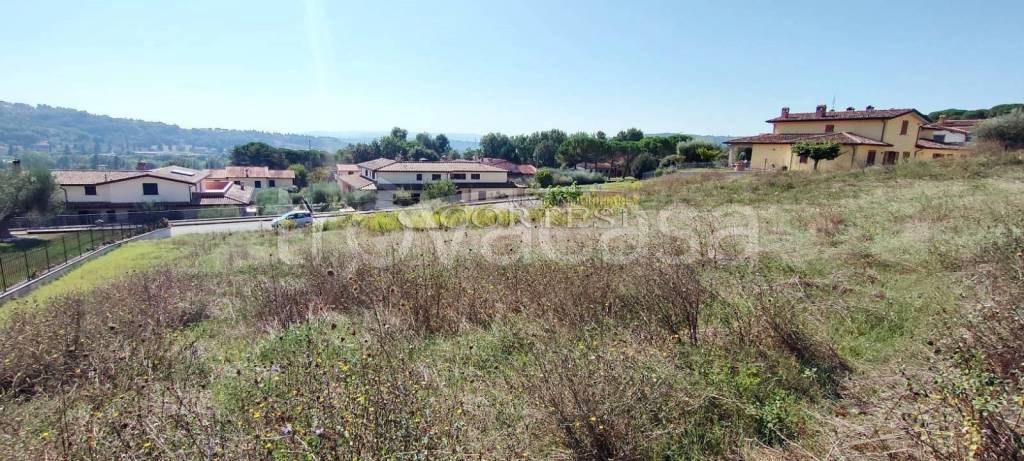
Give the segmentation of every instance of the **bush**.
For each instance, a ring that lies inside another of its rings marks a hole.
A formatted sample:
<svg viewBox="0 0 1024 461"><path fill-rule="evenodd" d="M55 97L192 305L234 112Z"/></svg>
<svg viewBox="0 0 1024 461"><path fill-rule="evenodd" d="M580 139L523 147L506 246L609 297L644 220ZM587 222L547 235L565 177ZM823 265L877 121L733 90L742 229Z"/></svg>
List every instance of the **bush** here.
<svg viewBox="0 0 1024 461"><path fill-rule="evenodd" d="M575 202L581 197L582 192L576 184L566 187L556 187L546 190L542 196L542 201L545 206L560 206Z"/></svg>
<svg viewBox="0 0 1024 461"><path fill-rule="evenodd" d="M1018 109L1011 113L982 122L977 128L976 135L979 140L998 143L1006 150L1024 149L1024 110Z"/></svg>
<svg viewBox="0 0 1024 461"><path fill-rule="evenodd" d="M303 194L311 204L332 204L341 202L341 192L336 182L322 182L311 185L303 191Z"/></svg>
<svg viewBox="0 0 1024 461"><path fill-rule="evenodd" d="M645 173L653 171L658 167L658 161L651 155L644 153L636 157L631 164L630 169L632 176L637 177L642 177Z"/></svg>
<svg viewBox="0 0 1024 461"><path fill-rule="evenodd" d="M567 186L573 184L583 185L604 183L609 179L600 173L569 169L550 169L554 179L553 185Z"/></svg>
<svg viewBox="0 0 1024 461"><path fill-rule="evenodd" d="M365 210L372 209L376 201L376 192L370 191L364 191L359 190L355 191L352 191L344 195L343 200L345 204L357 210Z"/></svg>
<svg viewBox="0 0 1024 461"><path fill-rule="evenodd" d="M412 205L416 203L412 195L409 191L402 190L398 190L394 192L392 201L395 205L402 206L407 206Z"/></svg>
<svg viewBox="0 0 1024 461"><path fill-rule="evenodd" d="M236 208L208 208L202 209L197 213L197 218L202 219L223 218L238 217L240 214L240 210Z"/></svg>
<svg viewBox="0 0 1024 461"><path fill-rule="evenodd" d="M550 170L545 168L538 171L534 179L539 186L544 188L549 187L553 185L555 180L554 176Z"/></svg>
<svg viewBox="0 0 1024 461"><path fill-rule="evenodd" d="M443 180L430 183L425 186L422 193L424 199L430 200L431 199L437 199L450 197L455 195L457 191L455 184L449 180Z"/></svg>

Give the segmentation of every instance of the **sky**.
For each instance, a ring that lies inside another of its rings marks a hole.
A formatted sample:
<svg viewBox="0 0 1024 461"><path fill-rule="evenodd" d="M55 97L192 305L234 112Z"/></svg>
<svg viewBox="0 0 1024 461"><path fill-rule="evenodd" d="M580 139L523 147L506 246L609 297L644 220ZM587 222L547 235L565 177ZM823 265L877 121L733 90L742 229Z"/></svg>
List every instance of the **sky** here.
<svg viewBox="0 0 1024 461"><path fill-rule="evenodd" d="M1021 0L947 1L940 0L782 1L678 1L440 0L419 2L298 0L290 1L0 0L0 100L76 108L99 114L173 123L186 127L211 127L289 132L332 131L382 131L398 125L413 132L480 133L524 133L547 129L613 133L632 126L651 132L746 135L769 130L764 122L788 105L794 112L813 111L815 105L911 107L927 112L948 108L981 108L1024 100L1024 40L1019 33L1024 4Z"/></svg>

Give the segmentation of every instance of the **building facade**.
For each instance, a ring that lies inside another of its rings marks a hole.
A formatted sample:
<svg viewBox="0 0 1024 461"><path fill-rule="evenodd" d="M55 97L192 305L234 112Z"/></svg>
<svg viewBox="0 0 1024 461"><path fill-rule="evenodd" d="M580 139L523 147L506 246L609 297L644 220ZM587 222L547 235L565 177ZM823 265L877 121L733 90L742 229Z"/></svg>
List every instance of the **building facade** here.
<svg viewBox="0 0 1024 461"><path fill-rule="evenodd" d="M737 151L748 151L750 167L769 170L809 170L813 168L813 160L795 155L792 150L794 145L801 142L835 142L841 146L841 155L833 160L821 160L818 170L830 171L956 156L970 155L968 129L956 134L935 122L915 109L879 109L869 106L863 110L848 108L842 111L829 110L821 104L813 113L791 113L789 108L783 108L779 116L766 121L774 126L772 132L728 141L731 162Z"/></svg>
<svg viewBox="0 0 1024 461"><path fill-rule="evenodd" d="M398 161L382 158L357 164L358 174L340 175L336 178L342 191L347 192L356 190L373 191L376 195L376 208L395 207L394 196L396 191L407 191L412 197L413 201L419 201L424 187L431 183L442 181L451 181L456 187L456 199L467 202L503 198L522 194L526 188L511 181L508 170L474 161L451 161L429 162Z"/></svg>

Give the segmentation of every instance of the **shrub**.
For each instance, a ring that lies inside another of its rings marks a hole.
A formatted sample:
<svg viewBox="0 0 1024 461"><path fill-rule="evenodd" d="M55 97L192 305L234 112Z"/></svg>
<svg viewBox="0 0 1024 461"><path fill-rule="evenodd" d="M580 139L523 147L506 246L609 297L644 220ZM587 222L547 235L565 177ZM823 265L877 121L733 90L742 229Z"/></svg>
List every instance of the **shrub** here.
<svg viewBox="0 0 1024 461"><path fill-rule="evenodd" d="M542 196L542 201L545 206L560 206L575 202L577 200L581 197L582 192L576 184L566 187L557 187L546 190Z"/></svg>
<svg viewBox="0 0 1024 461"><path fill-rule="evenodd" d="M643 177L644 174L655 170L658 166L658 161L651 155L644 153L636 157L630 165L630 171L633 177Z"/></svg>
<svg viewBox="0 0 1024 461"><path fill-rule="evenodd" d="M334 182L320 182L322 183L311 184L308 188L304 189L303 194L310 203L315 204L333 204L341 201L341 193L338 185Z"/></svg>
<svg viewBox="0 0 1024 461"><path fill-rule="evenodd" d="M534 179L540 187L549 187L553 185L555 180L554 176L550 170L545 168L538 171Z"/></svg>
<svg viewBox="0 0 1024 461"><path fill-rule="evenodd" d="M197 218L201 219L237 217L240 215L240 210L236 208L203 208L197 214Z"/></svg>
<svg viewBox="0 0 1024 461"><path fill-rule="evenodd" d="M409 191L402 190L398 190L394 192L393 199L393 204L400 206L408 206L416 203Z"/></svg>
<svg viewBox="0 0 1024 461"><path fill-rule="evenodd" d="M1009 150L1024 149L1024 110L1018 109L1008 114L984 121L977 128L976 135L979 140L997 143L1002 146L1004 150Z"/></svg>
<svg viewBox="0 0 1024 461"><path fill-rule="evenodd" d="M438 199L450 197L455 195L457 191L455 184L449 180L443 180L441 181L431 182L423 188L422 196L427 200L434 199Z"/></svg>
<svg viewBox="0 0 1024 461"><path fill-rule="evenodd" d="M376 193L372 191L351 191L344 195L343 200L345 204L357 210L365 210L372 209L376 201Z"/></svg>

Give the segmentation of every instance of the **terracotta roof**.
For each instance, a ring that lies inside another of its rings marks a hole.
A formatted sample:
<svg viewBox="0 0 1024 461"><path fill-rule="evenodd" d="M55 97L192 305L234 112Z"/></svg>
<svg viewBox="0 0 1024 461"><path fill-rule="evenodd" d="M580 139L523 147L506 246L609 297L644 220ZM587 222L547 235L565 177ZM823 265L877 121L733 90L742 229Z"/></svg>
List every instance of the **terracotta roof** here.
<svg viewBox="0 0 1024 461"><path fill-rule="evenodd" d="M964 134L970 134L970 132L966 129L949 126L945 126L936 124L929 124L921 127L922 129L935 130L946 131Z"/></svg>
<svg viewBox="0 0 1024 461"><path fill-rule="evenodd" d="M350 187L357 190L370 190L375 189L374 183L370 180L359 175L344 175L337 178L340 183L344 183ZM374 187L367 187L372 186Z"/></svg>
<svg viewBox="0 0 1024 461"><path fill-rule="evenodd" d="M821 142L830 141L845 145L859 145L892 146L890 144L870 138L852 133L846 132L831 133L795 134L792 133L782 134L772 133L743 138L734 139L726 142L726 144L794 144L800 142Z"/></svg>
<svg viewBox="0 0 1024 461"><path fill-rule="evenodd" d="M97 185L145 177L152 177L190 184L197 184L207 177L207 172L177 167L164 167L154 170L143 171L131 170L108 171L98 170L56 170L52 172L55 179L60 185Z"/></svg>
<svg viewBox="0 0 1024 461"><path fill-rule="evenodd" d="M360 169L359 165L353 164L336 164L336 171L340 172L359 171Z"/></svg>
<svg viewBox="0 0 1024 461"><path fill-rule="evenodd" d="M247 190L237 187L230 187L224 195L219 197L201 197L196 203L203 206L210 205L250 205L253 192L252 188Z"/></svg>
<svg viewBox="0 0 1024 461"><path fill-rule="evenodd" d="M505 159L491 158L481 158L480 163L493 166L504 169L509 172L524 175L535 175L538 169L534 166L529 164L518 164Z"/></svg>
<svg viewBox="0 0 1024 461"><path fill-rule="evenodd" d="M210 178L218 179L225 178L272 178L291 179L295 178L295 172L289 169L283 170L272 170L264 166L228 166L224 169L214 170L210 171Z"/></svg>
<svg viewBox="0 0 1024 461"><path fill-rule="evenodd" d="M376 169L377 171L390 172L508 172L505 169L476 162L394 162L382 167Z"/></svg>
<svg viewBox="0 0 1024 461"><path fill-rule="evenodd" d="M379 159L372 160L365 162L358 163L357 166L364 169L376 170L384 166L389 165L396 162L395 160L383 158L377 158Z"/></svg>
<svg viewBox="0 0 1024 461"><path fill-rule="evenodd" d="M927 117L914 109L875 109L871 110L856 110L828 111L820 116L817 112L797 113L790 113L786 118L778 117L768 120L767 123L810 121L853 120L888 119L911 113L917 113L923 120L929 120Z"/></svg>
<svg viewBox="0 0 1024 461"><path fill-rule="evenodd" d="M966 145L962 144L954 144L940 143L932 140L922 139L918 139L916 145L918 148L933 149L960 150L965 150L969 149Z"/></svg>

